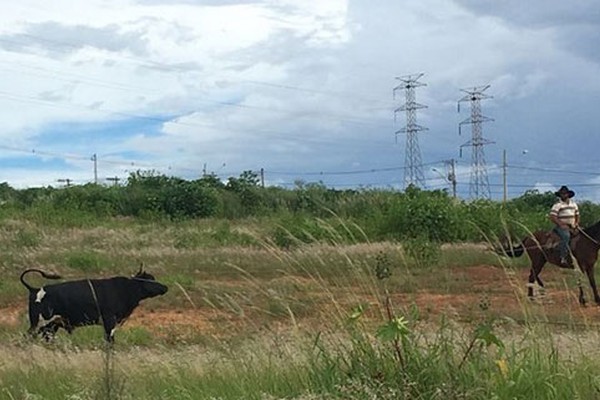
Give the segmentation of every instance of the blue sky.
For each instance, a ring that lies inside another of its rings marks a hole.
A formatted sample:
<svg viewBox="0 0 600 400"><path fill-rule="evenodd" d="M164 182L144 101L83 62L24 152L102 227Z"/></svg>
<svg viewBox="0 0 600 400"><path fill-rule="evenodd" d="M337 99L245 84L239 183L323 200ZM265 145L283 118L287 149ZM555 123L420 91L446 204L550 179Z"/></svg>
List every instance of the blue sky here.
<svg viewBox="0 0 600 400"><path fill-rule="evenodd" d="M238 1L181 0L90 0L85 2L25 0L4 4L0 18L0 117L4 126L0 148L0 179L17 188L61 184L56 180L68 178L78 183L93 181L92 154L98 154L98 178L125 177L135 169L150 169L187 178L199 177L204 169L226 179L247 170L264 170L267 184L291 187L298 179L343 189L357 187L404 187L405 136L393 134L403 125L402 114L395 125L392 111L401 104L391 98L396 77L422 72L425 86L417 89L417 101L428 106L418 112L418 123L429 129L418 136L427 189L447 188L445 160L455 159L459 196L469 198L471 153L467 147L459 158L459 147L470 139L468 126L459 137L457 124L469 116L467 103L458 115L456 103L464 94L460 89L489 84L489 99L482 102L483 114L495 120L483 125L483 136L496 143L484 147L492 198L502 198L502 154L506 150L508 193L511 198L531 189L554 190L565 184L576 190L578 198L600 201L600 112L600 47L600 3L592 1L533 0L529 1L431 0L412 1L276 0Z"/></svg>

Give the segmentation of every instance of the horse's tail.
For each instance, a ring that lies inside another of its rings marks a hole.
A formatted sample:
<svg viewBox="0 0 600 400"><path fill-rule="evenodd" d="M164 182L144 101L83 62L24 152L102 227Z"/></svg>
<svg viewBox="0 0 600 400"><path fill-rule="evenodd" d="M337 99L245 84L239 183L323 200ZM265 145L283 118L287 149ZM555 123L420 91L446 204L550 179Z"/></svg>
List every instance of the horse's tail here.
<svg viewBox="0 0 600 400"><path fill-rule="evenodd" d="M62 278L58 275L53 273L48 273L38 269L26 269L20 276L20 280L23 285L30 291L34 291L37 290L37 289L28 284L24 279L25 275L31 272L36 272L42 275L44 278L49 279L60 279Z"/></svg>
<svg viewBox="0 0 600 400"><path fill-rule="evenodd" d="M506 247L503 248L503 254L507 256L512 258L516 258L522 256L524 252L524 247L522 243L515 246L513 245Z"/></svg>
<svg viewBox="0 0 600 400"><path fill-rule="evenodd" d="M524 252L524 247L522 242L517 245L514 244L510 241L505 239L501 241L500 246L494 249L497 254L508 257L515 258L522 256Z"/></svg>

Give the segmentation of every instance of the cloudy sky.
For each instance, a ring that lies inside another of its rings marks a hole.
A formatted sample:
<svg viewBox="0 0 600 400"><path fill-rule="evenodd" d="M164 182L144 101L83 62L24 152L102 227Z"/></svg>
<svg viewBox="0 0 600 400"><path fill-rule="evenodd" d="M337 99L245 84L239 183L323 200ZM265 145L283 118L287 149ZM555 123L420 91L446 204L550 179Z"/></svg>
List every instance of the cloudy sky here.
<svg viewBox="0 0 600 400"><path fill-rule="evenodd" d="M483 124L483 137L495 143L484 146L491 196L499 200L503 193L503 154L506 150L508 195L515 198L528 189L553 190L566 183L577 192L579 198L600 201L600 2L593 0L507 0L503 1L465 0L237 0L37 0L3 1L0 16L0 137L0 180L18 188L46 185L60 186L65 178L77 184L94 181L94 154L100 183L113 176L124 180L131 171L151 169L169 175L195 179L205 171L226 179L247 170L264 170L266 184L293 187L295 181L316 182L342 189L357 187L404 187L406 134L394 134L407 122L402 112L394 122L394 109L402 105L404 93L391 97L398 77L424 73L415 97L428 108L417 111L418 124L429 129L418 134L426 188L448 188L446 160L455 159L459 196L469 198L472 147L458 148L471 140L471 126L464 126L459 136L458 124L470 117L468 101L457 113L457 102L466 94L460 90L490 85L481 104L484 115L494 120Z"/></svg>

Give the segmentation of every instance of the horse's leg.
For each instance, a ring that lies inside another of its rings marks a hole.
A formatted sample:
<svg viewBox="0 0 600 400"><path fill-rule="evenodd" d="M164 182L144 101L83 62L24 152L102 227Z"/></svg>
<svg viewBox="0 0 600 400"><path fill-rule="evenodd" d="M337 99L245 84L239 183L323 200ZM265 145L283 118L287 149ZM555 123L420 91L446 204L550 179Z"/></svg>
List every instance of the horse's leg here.
<svg viewBox="0 0 600 400"><path fill-rule="evenodd" d="M527 288L528 292L527 294L530 300L532 300L534 296L534 291L536 276L533 267L532 267L530 271L530 274L528 280Z"/></svg>
<svg viewBox="0 0 600 400"><path fill-rule="evenodd" d="M587 265L582 264L578 263L577 266L579 268L575 268L574 271L576 275L577 282L577 286L579 290L579 295L578 300L580 305L582 306L586 306L587 301L586 301L584 288L583 287L583 275L585 271L587 275ZM589 276L588 274L588 278L589 280Z"/></svg>
<svg viewBox="0 0 600 400"><path fill-rule="evenodd" d="M582 278L582 272L578 270L577 272L578 276L577 279L577 283L579 290L579 302L581 306L586 306L587 302L585 298L585 295L583 287Z"/></svg>
<svg viewBox="0 0 600 400"><path fill-rule="evenodd" d="M542 281L539 276L546 260L540 259L532 262L530 273L528 281L528 297L533 300L534 294L534 290L535 282L537 282L541 288L544 288L544 285Z"/></svg>
<svg viewBox="0 0 600 400"><path fill-rule="evenodd" d="M598 306L599 304L600 306L600 296L597 289L594 273L594 264L590 264L592 265L585 265L585 271L589 281L590 286L592 290L594 296L594 300Z"/></svg>

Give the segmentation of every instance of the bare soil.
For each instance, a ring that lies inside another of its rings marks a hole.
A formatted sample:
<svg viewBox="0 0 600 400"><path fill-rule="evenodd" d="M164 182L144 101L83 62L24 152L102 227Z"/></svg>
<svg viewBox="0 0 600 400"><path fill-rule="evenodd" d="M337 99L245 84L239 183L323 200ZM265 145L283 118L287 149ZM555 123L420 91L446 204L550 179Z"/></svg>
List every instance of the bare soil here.
<svg viewBox="0 0 600 400"><path fill-rule="evenodd" d="M543 271L542 278L546 285L545 295L536 297L534 301L529 300L526 295L527 270L511 271L489 265L454 268L450 270L450 275L460 283L451 290L436 289L422 290L411 293L396 293L391 295L394 305L416 304L422 316L427 318L443 314L465 321L475 318L484 311L500 317L507 317L519 321L524 319L525 313L547 322L561 324L566 323L588 325L600 324L600 309L592 302L586 307L581 307L577 300L578 290L573 283L576 279L575 272L549 267ZM159 308L149 308L142 303L125 324L129 327L141 326L157 334L165 334L165 328L183 332L194 331L209 335L217 335L222 332L224 323L244 323L244 321L223 311L208 307L163 309ZM27 326L27 306L25 302L0 309L0 326ZM318 318L304 316L305 324L318 323ZM583 281L588 301L592 299L586 278ZM375 299L364 299L371 303Z"/></svg>

